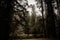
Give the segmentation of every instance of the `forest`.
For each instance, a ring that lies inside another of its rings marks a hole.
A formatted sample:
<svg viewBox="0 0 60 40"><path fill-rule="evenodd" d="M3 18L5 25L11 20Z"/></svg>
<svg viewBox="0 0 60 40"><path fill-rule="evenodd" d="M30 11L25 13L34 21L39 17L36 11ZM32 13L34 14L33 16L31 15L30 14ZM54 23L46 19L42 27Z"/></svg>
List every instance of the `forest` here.
<svg viewBox="0 0 60 40"><path fill-rule="evenodd" d="M0 0L0 36L1 40L15 40L16 38L16 40L20 39L20 40L24 39L39 38L56 38L57 40L60 39L60 0L33 0L35 1L31 0Z"/></svg>

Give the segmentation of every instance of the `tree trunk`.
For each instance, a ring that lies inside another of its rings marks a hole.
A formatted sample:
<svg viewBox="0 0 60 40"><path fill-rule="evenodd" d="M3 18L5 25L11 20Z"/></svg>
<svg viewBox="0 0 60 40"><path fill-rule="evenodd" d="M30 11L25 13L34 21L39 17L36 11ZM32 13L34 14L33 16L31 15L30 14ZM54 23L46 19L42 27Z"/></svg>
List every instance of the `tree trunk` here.
<svg viewBox="0 0 60 40"><path fill-rule="evenodd" d="M46 24L48 32L48 37L55 37L56 33L55 35L55 21L54 16L55 16L53 11L52 2L51 0L45 0L46 4L47 4L47 8L48 12L46 15L47 16L46 20L47 26Z"/></svg>
<svg viewBox="0 0 60 40"><path fill-rule="evenodd" d="M11 16L10 10L11 11L11 4L10 4L12 0L5 0L3 1L1 0L0 2L1 2L0 4L0 32L2 33L0 34L1 40L8 40L9 37L9 28L10 28L10 24L9 24L11 20L11 17L10 16ZM5 2L4 5L3 4L2 2ZM2 6L1 6L2 3ZM7 3L5 4L5 3ZM4 6L5 5L5 6Z"/></svg>

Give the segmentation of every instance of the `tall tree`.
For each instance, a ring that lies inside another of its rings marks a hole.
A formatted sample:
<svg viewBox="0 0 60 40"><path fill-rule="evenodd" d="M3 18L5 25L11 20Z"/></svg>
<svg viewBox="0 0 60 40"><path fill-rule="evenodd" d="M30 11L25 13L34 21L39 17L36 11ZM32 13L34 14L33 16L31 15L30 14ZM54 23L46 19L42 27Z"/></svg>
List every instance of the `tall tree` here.
<svg viewBox="0 0 60 40"><path fill-rule="evenodd" d="M1 35L0 33L1 40L8 40L9 36L9 30L10 26L11 16L12 5L11 4L12 0L0 0L0 19L1 17L0 22L0 29Z"/></svg>
<svg viewBox="0 0 60 40"><path fill-rule="evenodd" d="M47 16L46 20L47 26L46 24L48 32L48 37L50 36L53 37L51 36L55 37L56 36L56 32L54 31L56 31L55 26L55 15L53 10L52 1L53 0L45 0L45 2L47 5L47 12L49 12L45 15Z"/></svg>
<svg viewBox="0 0 60 40"><path fill-rule="evenodd" d="M60 21L60 0L55 0L57 4L57 11L58 9L57 18L57 29L56 27L57 31L57 37L60 38L60 35L59 37L60 33L60 24L59 26L60 22L59 19Z"/></svg>

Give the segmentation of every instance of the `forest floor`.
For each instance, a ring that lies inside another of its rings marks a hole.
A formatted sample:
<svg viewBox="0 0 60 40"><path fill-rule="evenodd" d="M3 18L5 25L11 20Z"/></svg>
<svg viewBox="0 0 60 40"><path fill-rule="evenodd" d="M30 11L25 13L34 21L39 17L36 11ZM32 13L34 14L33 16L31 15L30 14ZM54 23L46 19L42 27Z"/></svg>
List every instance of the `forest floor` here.
<svg viewBox="0 0 60 40"><path fill-rule="evenodd" d="M15 40L58 40L60 39L56 39L46 38L33 38L31 39L12 39Z"/></svg>
<svg viewBox="0 0 60 40"><path fill-rule="evenodd" d="M42 36L38 37L33 36L35 37L31 36L33 35L28 36L24 35L24 36L19 37L21 36L11 37L12 38L8 40L60 40L60 39L51 37L50 38Z"/></svg>

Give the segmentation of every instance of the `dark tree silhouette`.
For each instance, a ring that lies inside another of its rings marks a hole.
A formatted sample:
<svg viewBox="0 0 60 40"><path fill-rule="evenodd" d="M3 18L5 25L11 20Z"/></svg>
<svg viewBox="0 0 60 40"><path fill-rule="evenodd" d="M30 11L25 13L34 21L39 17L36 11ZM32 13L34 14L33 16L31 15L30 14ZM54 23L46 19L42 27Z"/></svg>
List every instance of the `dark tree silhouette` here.
<svg viewBox="0 0 60 40"><path fill-rule="evenodd" d="M12 5L11 4L12 0L0 0L0 29L1 35L0 33L1 40L8 40L9 36L9 30L10 26L11 16Z"/></svg>
<svg viewBox="0 0 60 40"><path fill-rule="evenodd" d="M55 23L55 15L53 10L52 1L53 0L45 0L45 1L47 5L47 11L48 11L46 15L47 16L46 20L47 26L46 24L48 32L48 37L51 37L49 36L54 37L55 37L56 33L55 30L56 32Z"/></svg>
<svg viewBox="0 0 60 40"><path fill-rule="evenodd" d="M56 24L57 26L56 30L57 28L57 37L60 38L59 34L60 36L60 20L59 22L60 18L60 7L59 9L60 5L60 0L55 0L57 4L57 8L58 12L57 15L58 13L57 17L57 21L56 22L58 23Z"/></svg>

